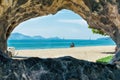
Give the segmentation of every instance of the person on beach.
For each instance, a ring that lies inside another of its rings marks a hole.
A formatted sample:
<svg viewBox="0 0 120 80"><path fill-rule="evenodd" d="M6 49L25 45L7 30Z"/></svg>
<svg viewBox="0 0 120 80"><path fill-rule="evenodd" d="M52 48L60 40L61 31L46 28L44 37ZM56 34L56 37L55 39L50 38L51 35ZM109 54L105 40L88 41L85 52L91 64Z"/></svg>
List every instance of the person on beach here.
<svg viewBox="0 0 120 80"><path fill-rule="evenodd" d="M76 46L74 44L73 42L72 42L70 46L71 48Z"/></svg>

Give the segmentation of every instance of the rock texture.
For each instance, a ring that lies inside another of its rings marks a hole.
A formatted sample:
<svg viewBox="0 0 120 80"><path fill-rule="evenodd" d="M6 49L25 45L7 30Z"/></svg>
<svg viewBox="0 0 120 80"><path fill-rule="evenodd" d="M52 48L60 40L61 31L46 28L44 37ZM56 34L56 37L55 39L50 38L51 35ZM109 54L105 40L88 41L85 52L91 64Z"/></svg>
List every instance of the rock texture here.
<svg viewBox="0 0 120 80"><path fill-rule="evenodd" d="M13 60L2 55L0 55L0 80L119 80L120 78L119 73L120 75L120 66L118 65L106 65L98 63L94 63L80 60L78 60L74 58L68 56L64 57L51 59L52 58L45 59L35 58L31 58L24 60Z"/></svg>
<svg viewBox="0 0 120 80"><path fill-rule="evenodd" d="M94 28L102 31L109 35L115 42L116 43L118 48L120 48L120 0L0 0L0 50L1 50L5 53L7 53L7 40L9 36L15 27L20 23L31 18L50 14L54 14L63 9L68 9L73 11L78 14L86 20L90 26ZM85 61L78 60L70 57L59 58L55 59L48 59L30 58L26 60L18 61L20 60L13 60L7 57L1 51L0 53L0 80L118 80L120 79L119 74L120 74L120 70L118 65L106 65L94 63L92 63ZM112 63L118 61L117 63L119 63L120 55L120 49L118 49L117 54L114 58L112 62Z"/></svg>

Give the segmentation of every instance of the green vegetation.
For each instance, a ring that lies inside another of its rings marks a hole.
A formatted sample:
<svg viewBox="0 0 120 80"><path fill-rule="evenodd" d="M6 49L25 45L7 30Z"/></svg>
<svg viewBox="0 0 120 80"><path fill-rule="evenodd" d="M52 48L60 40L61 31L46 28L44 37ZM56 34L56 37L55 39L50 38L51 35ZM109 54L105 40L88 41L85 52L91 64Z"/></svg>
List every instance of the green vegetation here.
<svg viewBox="0 0 120 80"><path fill-rule="evenodd" d="M88 27L93 30L91 31L96 34L100 34L105 36L108 35L101 30L96 29L89 26Z"/></svg>
<svg viewBox="0 0 120 80"><path fill-rule="evenodd" d="M109 56L96 60L96 62L101 63L103 63L107 64L107 63L111 61L109 60L111 60L113 56L111 56L113 55ZM108 35L101 30L96 29L90 26L87 27L93 30L91 31L96 34L100 34L105 36Z"/></svg>
<svg viewBox="0 0 120 80"><path fill-rule="evenodd" d="M113 55L109 56L96 60L96 62L101 63L105 63L106 65L109 61L110 63L110 59L111 60L113 56L111 56Z"/></svg>

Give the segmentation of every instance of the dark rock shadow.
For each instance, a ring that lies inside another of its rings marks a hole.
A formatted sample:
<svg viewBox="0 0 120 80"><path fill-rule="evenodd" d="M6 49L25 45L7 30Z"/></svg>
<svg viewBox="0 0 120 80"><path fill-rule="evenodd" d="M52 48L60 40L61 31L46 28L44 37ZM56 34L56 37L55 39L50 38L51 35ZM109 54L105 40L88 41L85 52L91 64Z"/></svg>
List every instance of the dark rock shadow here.
<svg viewBox="0 0 120 80"><path fill-rule="evenodd" d="M2 52L0 55L0 80L119 80L120 78L120 69L119 65L112 64L114 65L98 63L90 62L84 60L80 60L69 56L67 56L56 58L48 58L44 59L44 58L33 57L22 60L12 59L7 58L1 54L3 54ZM18 57L23 58L22 56L15 56ZM27 57L23 57L25 58Z"/></svg>
<svg viewBox="0 0 120 80"><path fill-rule="evenodd" d="M21 58L24 59L29 58L31 57L19 56L14 56L11 58Z"/></svg>
<svg viewBox="0 0 120 80"><path fill-rule="evenodd" d="M100 52L103 54L115 54L115 52Z"/></svg>

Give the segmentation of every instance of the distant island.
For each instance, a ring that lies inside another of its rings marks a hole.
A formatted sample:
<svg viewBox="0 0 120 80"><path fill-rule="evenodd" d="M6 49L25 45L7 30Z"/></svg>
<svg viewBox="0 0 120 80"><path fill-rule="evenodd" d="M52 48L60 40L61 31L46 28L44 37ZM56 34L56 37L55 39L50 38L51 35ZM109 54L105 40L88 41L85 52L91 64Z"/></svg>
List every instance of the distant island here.
<svg viewBox="0 0 120 80"><path fill-rule="evenodd" d="M73 43L75 47L79 47L90 46L103 46L107 45L107 46L111 45L115 45L115 44L110 37L99 38L94 40L90 39L89 41L89 39L85 40L81 39L62 39L58 37L55 37L45 38L41 36L30 36L19 33L12 33L8 40L8 46L11 47L16 47L14 48L18 50L21 49L45 49L60 48L69 48L72 43Z"/></svg>
<svg viewBox="0 0 120 80"><path fill-rule="evenodd" d="M38 40L36 39L41 40L47 40L45 39L50 40L58 40L62 38L56 37L45 38L41 36L30 36L19 33L12 33L9 38L9 40L34 40L32 39Z"/></svg>
<svg viewBox="0 0 120 80"><path fill-rule="evenodd" d="M105 40L109 40L113 41L110 37L106 37L104 38L99 38L96 40L102 40L100 41Z"/></svg>
<svg viewBox="0 0 120 80"><path fill-rule="evenodd" d="M58 37L53 37L47 38L40 36L30 36L19 33L12 33L9 38L8 40L64 40ZM95 39L98 40L103 41L104 40L108 40L112 41L113 40L109 37L106 37L102 38ZM66 40L68 39L63 39ZM81 40L83 40L82 38ZM72 40L72 39L71 38L71 40ZM73 38L73 40L74 40L74 39ZM80 40L80 39L79 38L79 40Z"/></svg>

